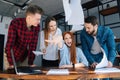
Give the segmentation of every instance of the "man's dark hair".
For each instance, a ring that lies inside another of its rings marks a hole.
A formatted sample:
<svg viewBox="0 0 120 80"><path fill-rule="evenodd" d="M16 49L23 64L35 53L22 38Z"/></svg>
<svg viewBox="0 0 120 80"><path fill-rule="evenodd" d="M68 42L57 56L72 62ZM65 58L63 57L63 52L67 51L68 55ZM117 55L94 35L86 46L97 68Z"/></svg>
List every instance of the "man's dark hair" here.
<svg viewBox="0 0 120 80"><path fill-rule="evenodd" d="M34 14L38 13L39 14L43 14L43 12L42 8L38 7L40 6L35 5L31 5L27 8L26 12L26 16L28 14Z"/></svg>
<svg viewBox="0 0 120 80"><path fill-rule="evenodd" d="M94 26L99 23L98 22L98 21L96 17L94 16L87 16L89 17L85 18L85 23L90 23Z"/></svg>

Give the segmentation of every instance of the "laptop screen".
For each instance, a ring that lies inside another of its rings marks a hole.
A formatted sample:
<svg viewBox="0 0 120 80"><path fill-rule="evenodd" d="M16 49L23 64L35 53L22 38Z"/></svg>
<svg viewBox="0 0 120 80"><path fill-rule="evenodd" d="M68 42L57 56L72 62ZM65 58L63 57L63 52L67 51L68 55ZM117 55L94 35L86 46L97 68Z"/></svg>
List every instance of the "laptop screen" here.
<svg viewBox="0 0 120 80"><path fill-rule="evenodd" d="M11 53L13 63L15 70L16 74L17 72L17 68L14 56L13 51Z"/></svg>
<svg viewBox="0 0 120 80"><path fill-rule="evenodd" d="M3 60L4 48L4 38L5 36L1 34L0 35L0 70L3 71Z"/></svg>

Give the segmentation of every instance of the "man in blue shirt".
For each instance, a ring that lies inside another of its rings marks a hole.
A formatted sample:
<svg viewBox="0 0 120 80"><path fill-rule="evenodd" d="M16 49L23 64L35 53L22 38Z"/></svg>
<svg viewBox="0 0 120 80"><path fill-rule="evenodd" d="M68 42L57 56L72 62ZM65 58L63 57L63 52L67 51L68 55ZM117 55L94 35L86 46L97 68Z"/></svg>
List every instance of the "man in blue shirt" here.
<svg viewBox="0 0 120 80"><path fill-rule="evenodd" d="M109 27L103 26L99 26L98 23L97 18L94 16L90 16L86 18L85 21L85 25L84 23L85 28L82 31L80 35L81 42L82 46L82 49L88 61L91 68L95 68L98 63L100 62L103 57L103 55L101 49L101 48L104 49L106 55L108 60L108 64L107 67L112 67L113 65L114 60L116 56L115 46L114 35L112 31Z"/></svg>

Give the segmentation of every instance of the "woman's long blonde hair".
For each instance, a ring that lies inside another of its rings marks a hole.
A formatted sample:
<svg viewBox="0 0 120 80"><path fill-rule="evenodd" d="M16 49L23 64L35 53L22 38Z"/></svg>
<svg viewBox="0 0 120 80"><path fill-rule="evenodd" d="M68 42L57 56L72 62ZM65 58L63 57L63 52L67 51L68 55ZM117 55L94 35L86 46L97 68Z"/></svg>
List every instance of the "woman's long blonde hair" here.
<svg viewBox="0 0 120 80"><path fill-rule="evenodd" d="M49 25L50 21L56 21L56 19L54 17L50 16L46 18L45 23L44 36L45 40L48 40L49 33L50 33L49 29ZM45 44L46 48L48 45L48 43L46 41Z"/></svg>

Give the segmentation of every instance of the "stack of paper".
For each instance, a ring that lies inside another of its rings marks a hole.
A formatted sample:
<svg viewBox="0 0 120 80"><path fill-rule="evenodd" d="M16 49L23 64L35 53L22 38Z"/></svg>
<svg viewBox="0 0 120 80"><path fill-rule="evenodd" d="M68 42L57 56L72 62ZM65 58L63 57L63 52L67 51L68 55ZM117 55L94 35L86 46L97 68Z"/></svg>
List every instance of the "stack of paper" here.
<svg viewBox="0 0 120 80"><path fill-rule="evenodd" d="M45 53L38 51L33 51L33 52L36 56L43 55Z"/></svg>
<svg viewBox="0 0 120 80"><path fill-rule="evenodd" d="M47 75L69 75L69 70L67 69L50 69L47 73Z"/></svg>

